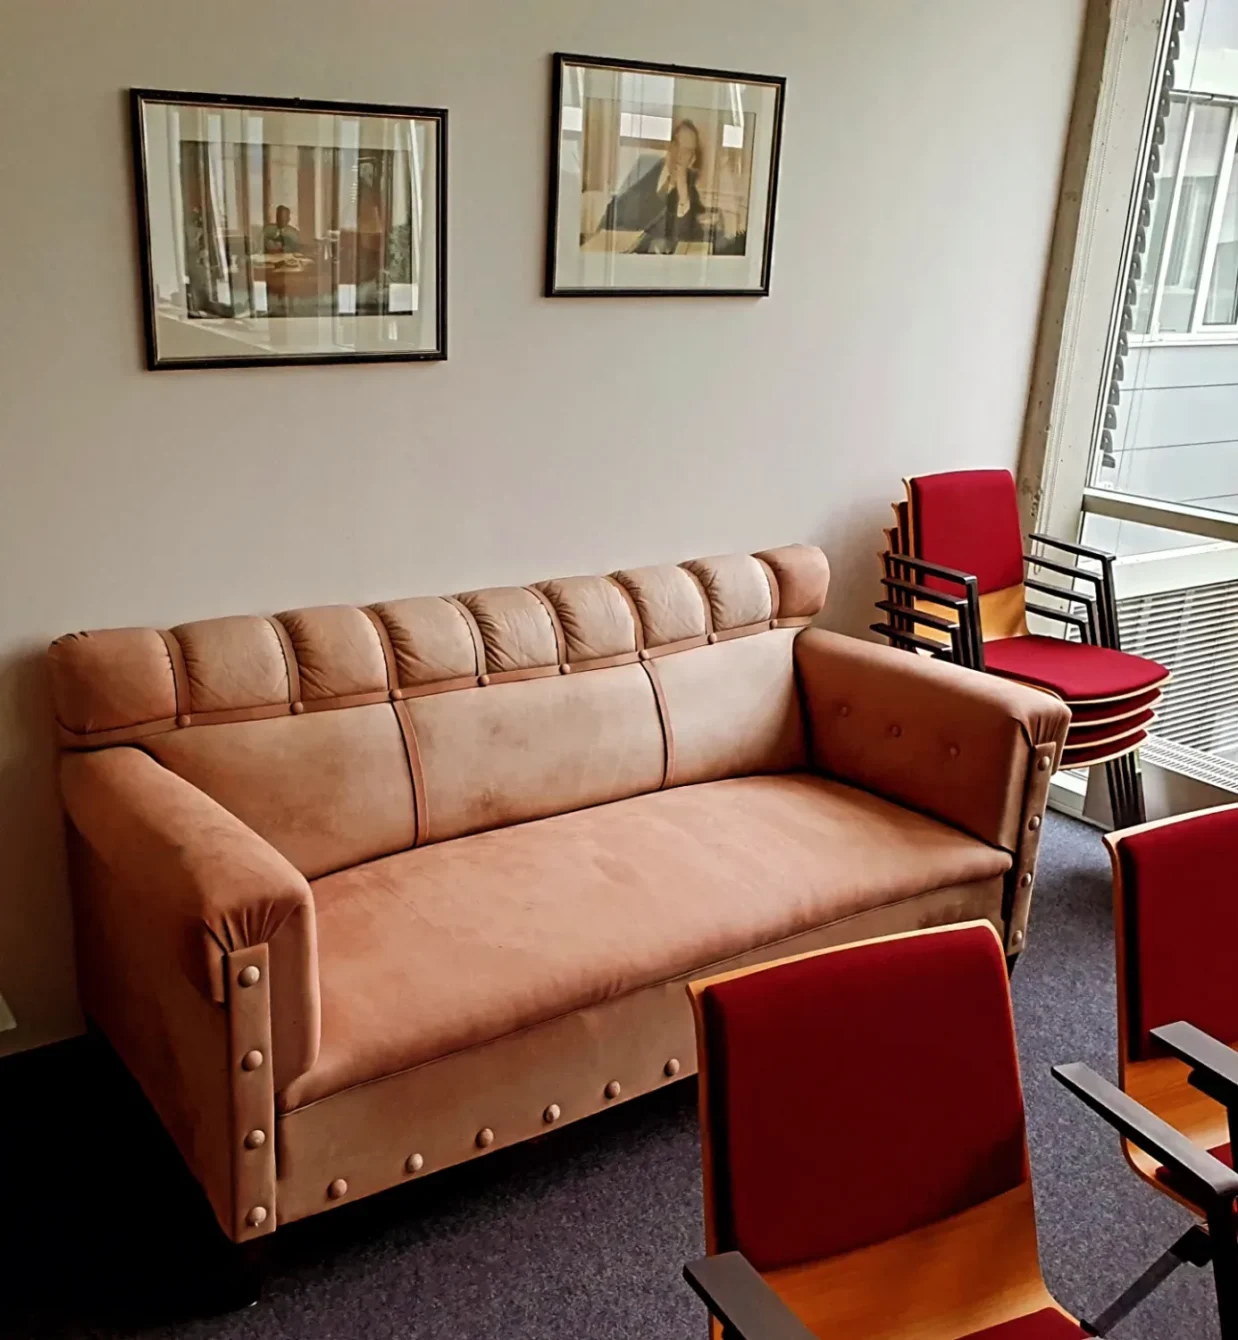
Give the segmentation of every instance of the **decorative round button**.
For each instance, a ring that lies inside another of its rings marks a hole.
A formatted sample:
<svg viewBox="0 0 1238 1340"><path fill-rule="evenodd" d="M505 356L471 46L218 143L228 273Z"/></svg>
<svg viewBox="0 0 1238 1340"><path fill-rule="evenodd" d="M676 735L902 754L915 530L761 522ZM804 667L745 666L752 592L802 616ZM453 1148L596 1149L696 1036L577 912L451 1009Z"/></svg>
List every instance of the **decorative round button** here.
<svg viewBox="0 0 1238 1340"><path fill-rule="evenodd" d="M347 1194L348 1188L348 1184L346 1180L341 1177L332 1181L328 1187L327 1192L329 1198L336 1200L343 1198Z"/></svg>
<svg viewBox="0 0 1238 1340"><path fill-rule="evenodd" d="M1050 761L1048 757L1042 757L1038 760L1037 769L1042 772L1047 771L1050 765Z"/></svg>
<svg viewBox="0 0 1238 1340"><path fill-rule="evenodd" d="M424 1157L419 1153L413 1153L405 1160L405 1171L411 1174L415 1174L421 1171L424 1165Z"/></svg>
<svg viewBox="0 0 1238 1340"><path fill-rule="evenodd" d="M838 715L842 717L846 717L850 715L851 709L848 704L841 704L838 709Z"/></svg>
<svg viewBox="0 0 1238 1340"><path fill-rule="evenodd" d="M491 681L489 674L484 673L479 676L479 684L482 686L488 686Z"/></svg>
<svg viewBox="0 0 1238 1340"><path fill-rule="evenodd" d="M1032 873L1026 872L1020 878L1019 883L1020 887L1026 888L1031 886L1032 880Z"/></svg>
<svg viewBox="0 0 1238 1340"><path fill-rule="evenodd" d="M266 1221L268 1212L264 1206L257 1206L250 1209L246 1216L246 1223L251 1227L257 1227L262 1225Z"/></svg>
<svg viewBox="0 0 1238 1340"><path fill-rule="evenodd" d="M605 1086L604 1093L606 1099L611 1100L615 1099L621 1094L621 1084L616 1080L612 1080Z"/></svg>
<svg viewBox="0 0 1238 1340"><path fill-rule="evenodd" d="M707 643L712 644L717 644L718 638L716 632L710 632L707 636Z"/></svg>
<svg viewBox="0 0 1238 1340"><path fill-rule="evenodd" d="M900 737L902 733L902 727L896 724L891 726L889 732L892 737L896 738Z"/></svg>
<svg viewBox="0 0 1238 1340"><path fill-rule="evenodd" d="M238 976L238 982L241 987L249 988L255 985L261 980L261 973L259 968L253 965L249 965L242 969Z"/></svg>
<svg viewBox="0 0 1238 1340"><path fill-rule="evenodd" d="M475 1142L478 1148L484 1148L488 1147L493 1143L495 1138L492 1128L483 1128L476 1133Z"/></svg>
<svg viewBox="0 0 1238 1340"><path fill-rule="evenodd" d="M1015 930L1011 937L1011 944L1013 948L1017 948L1022 944L1024 936L1022 930Z"/></svg>
<svg viewBox="0 0 1238 1340"><path fill-rule="evenodd" d="M249 1071L254 1071L261 1067L264 1061L263 1053L259 1050L255 1049L246 1053L242 1059L241 1065L244 1070Z"/></svg>
<svg viewBox="0 0 1238 1340"><path fill-rule="evenodd" d="M305 711L303 701L294 701L291 705L291 710L293 714L301 714Z"/></svg>
<svg viewBox="0 0 1238 1340"><path fill-rule="evenodd" d="M560 674L565 675L572 673L572 666L567 663L562 663L559 667Z"/></svg>
<svg viewBox="0 0 1238 1340"><path fill-rule="evenodd" d="M1034 816L1029 819L1028 827L1030 832L1036 832L1040 827L1042 822L1040 816Z"/></svg>
<svg viewBox="0 0 1238 1340"><path fill-rule="evenodd" d="M179 727L188 727L191 723L191 719L189 715L185 714L181 714L176 717L176 725Z"/></svg>
<svg viewBox="0 0 1238 1340"><path fill-rule="evenodd" d="M644 662L650 660L649 652L645 649L641 648L637 653L639 661Z"/></svg>
<svg viewBox="0 0 1238 1340"><path fill-rule="evenodd" d="M664 1074L668 1077L673 1077L677 1075L681 1068L680 1061L676 1058L672 1057L665 1062L664 1069Z"/></svg>
<svg viewBox="0 0 1238 1340"><path fill-rule="evenodd" d="M543 1113L543 1121L547 1124L552 1124L559 1119L561 1112L560 1106L556 1103L551 1103L545 1109Z"/></svg>
<svg viewBox="0 0 1238 1340"><path fill-rule="evenodd" d="M265 1142L266 1137L265 1132L261 1129L255 1129L248 1132L244 1138L244 1145L246 1149L252 1150L260 1148Z"/></svg>

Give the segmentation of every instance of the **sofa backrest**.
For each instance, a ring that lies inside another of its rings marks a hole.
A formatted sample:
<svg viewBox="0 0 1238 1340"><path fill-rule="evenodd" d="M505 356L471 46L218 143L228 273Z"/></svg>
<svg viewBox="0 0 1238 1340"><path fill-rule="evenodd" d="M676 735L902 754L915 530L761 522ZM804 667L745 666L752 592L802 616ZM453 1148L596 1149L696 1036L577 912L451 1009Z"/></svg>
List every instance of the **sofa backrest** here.
<svg viewBox="0 0 1238 1340"><path fill-rule="evenodd" d="M803 766L805 745L792 661L792 638L824 606L829 566L817 547L791 546L753 555L734 555L464 594L213 619L165 630L123 629L67 635L53 643L48 656L62 744L71 750L136 745L208 794L274 845L309 878L418 845L683 784Z"/></svg>

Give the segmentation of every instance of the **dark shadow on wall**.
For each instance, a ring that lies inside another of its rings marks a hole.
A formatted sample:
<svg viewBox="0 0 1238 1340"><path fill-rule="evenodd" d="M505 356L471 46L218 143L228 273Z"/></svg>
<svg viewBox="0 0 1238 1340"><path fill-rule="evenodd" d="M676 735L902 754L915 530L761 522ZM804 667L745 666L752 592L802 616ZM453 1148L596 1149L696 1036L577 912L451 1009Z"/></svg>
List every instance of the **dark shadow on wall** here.
<svg viewBox="0 0 1238 1340"><path fill-rule="evenodd" d="M0 1055L70 1036L82 1027L77 1007L63 821L56 776L57 744L43 647L22 649L0 662L0 864L0 989L18 1019L18 1029L0 1034Z"/></svg>

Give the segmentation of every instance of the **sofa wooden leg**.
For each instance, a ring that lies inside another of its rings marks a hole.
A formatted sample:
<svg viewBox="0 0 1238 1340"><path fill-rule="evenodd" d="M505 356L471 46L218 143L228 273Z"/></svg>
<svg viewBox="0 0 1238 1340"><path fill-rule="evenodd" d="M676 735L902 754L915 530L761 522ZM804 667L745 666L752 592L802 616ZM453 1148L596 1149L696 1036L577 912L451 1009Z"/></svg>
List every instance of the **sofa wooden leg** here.
<svg viewBox="0 0 1238 1340"><path fill-rule="evenodd" d="M272 1238L268 1236L245 1243L230 1245L222 1262L216 1289L207 1301L207 1309L211 1314L220 1315L256 1306L260 1301L271 1260Z"/></svg>

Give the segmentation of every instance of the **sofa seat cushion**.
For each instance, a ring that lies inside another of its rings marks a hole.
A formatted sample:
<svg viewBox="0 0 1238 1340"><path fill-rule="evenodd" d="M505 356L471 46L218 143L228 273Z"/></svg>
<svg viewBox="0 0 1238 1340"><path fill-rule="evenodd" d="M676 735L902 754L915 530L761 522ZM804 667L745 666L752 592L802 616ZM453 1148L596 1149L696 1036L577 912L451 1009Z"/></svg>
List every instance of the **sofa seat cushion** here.
<svg viewBox="0 0 1238 1340"><path fill-rule="evenodd" d="M938 888L992 879L1008 871L1011 856L933 820L836 781L795 773L730 779L669 790L412 850L321 878L312 884L317 914L323 1028L318 1061L279 1096L286 1112L339 1092L857 913Z"/></svg>

